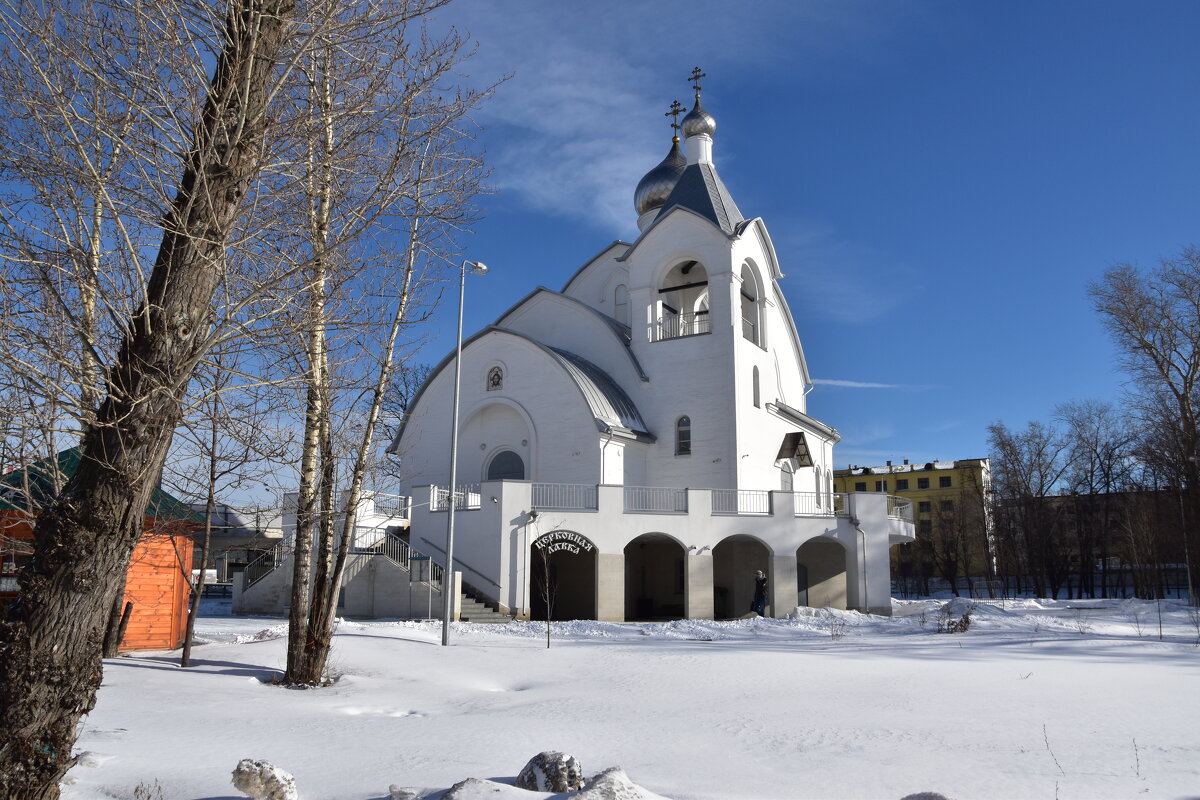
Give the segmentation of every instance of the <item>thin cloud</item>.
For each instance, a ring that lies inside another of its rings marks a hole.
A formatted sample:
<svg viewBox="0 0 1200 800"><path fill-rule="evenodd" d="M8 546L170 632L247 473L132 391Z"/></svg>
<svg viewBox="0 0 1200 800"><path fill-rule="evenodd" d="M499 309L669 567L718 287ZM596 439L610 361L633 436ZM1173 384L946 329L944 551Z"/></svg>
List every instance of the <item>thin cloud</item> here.
<svg viewBox="0 0 1200 800"><path fill-rule="evenodd" d="M870 389L884 389L914 391L924 391L934 389L934 386L898 384L838 379L827 379L815 378L813 384L843 388Z"/></svg>
<svg viewBox="0 0 1200 800"><path fill-rule="evenodd" d="M870 4L763 2L735 15L724 14L718 26L690 0L645 4L599 4L525 2L518 5L466 0L439 12L440 23L455 25L480 41L479 51L466 65L476 80L486 83L502 75L513 75L476 117L485 127L494 185L502 192L540 212L586 221L622 238L636 235L633 192L638 180L668 153L671 131L663 115L672 99L688 102L690 94L685 78L696 59L686 53L703 53L702 66L712 74L749 65L776 68L782 60L802 74L809 74L796 61L826 64L857 54L888 51L876 44L893 33ZM721 91L734 91L718 82L707 87L718 106ZM680 54L671 56L669 43L687 42ZM713 14L726 9L714 3L708 7Z"/></svg>

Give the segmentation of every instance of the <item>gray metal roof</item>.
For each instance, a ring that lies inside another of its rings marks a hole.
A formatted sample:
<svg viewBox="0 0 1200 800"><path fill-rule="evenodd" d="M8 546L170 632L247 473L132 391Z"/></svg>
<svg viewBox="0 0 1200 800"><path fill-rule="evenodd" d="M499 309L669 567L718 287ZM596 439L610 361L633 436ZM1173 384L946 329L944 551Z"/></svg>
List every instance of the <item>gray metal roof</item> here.
<svg viewBox="0 0 1200 800"><path fill-rule="evenodd" d="M734 234L738 225L745 220L711 163L698 163L687 166L664 204L659 216L666 215L675 205L690 209L709 219L727 234Z"/></svg>
<svg viewBox="0 0 1200 800"><path fill-rule="evenodd" d="M550 347L550 351L559 357L560 363L572 377L592 409L598 426L623 428L641 436L651 436L634 403L624 391L599 367L577 355L561 349Z"/></svg>

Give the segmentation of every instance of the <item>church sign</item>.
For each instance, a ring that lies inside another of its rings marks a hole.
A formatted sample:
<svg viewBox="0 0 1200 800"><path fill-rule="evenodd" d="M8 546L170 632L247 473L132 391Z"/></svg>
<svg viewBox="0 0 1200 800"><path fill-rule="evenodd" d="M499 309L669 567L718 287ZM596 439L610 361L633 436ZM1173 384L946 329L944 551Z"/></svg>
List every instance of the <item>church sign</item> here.
<svg viewBox="0 0 1200 800"><path fill-rule="evenodd" d="M596 548L592 542L579 534L567 531L555 531L545 534L534 541L534 545L545 557L557 552L564 552L571 555L591 552Z"/></svg>

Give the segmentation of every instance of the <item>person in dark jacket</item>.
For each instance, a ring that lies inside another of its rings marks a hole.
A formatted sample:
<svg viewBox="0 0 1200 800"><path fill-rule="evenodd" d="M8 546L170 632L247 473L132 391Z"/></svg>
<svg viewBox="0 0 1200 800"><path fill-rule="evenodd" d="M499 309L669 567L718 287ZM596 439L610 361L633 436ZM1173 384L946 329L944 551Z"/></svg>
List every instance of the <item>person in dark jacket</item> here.
<svg viewBox="0 0 1200 800"><path fill-rule="evenodd" d="M761 616L765 616L765 611L767 591L767 579L764 573L759 569L755 574L755 590L751 610Z"/></svg>

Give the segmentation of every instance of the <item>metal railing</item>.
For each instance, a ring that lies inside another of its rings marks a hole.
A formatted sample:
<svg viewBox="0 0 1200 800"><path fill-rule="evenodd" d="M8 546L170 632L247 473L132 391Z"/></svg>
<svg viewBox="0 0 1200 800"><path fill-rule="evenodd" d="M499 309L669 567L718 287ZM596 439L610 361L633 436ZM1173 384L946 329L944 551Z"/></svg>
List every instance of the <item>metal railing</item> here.
<svg viewBox="0 0 1200 800"><path fill-rule="evenodd" d="M479 509L481 505L481 498L478 485L460 485L455 493L455 510L462 510ZM436 486L430 486L431 495L429 505L430 511L447 511L449 507L449 489Z"/></svg>
<svg viewBox="0 0 1200 800"><path fill-rule="evenodd" d="M660 341L708 333L711 331L711 323L708 311L664 315L658 320L654 330L654 341Z"/></svg>
<svg viewBox="0 0 1200 800"><path fill-rule="evenodd" d="M756 490L735 490L713 489L712 494L712 514L721 514L768 515L772 513L771 495L770 491Z"/></svg>
<svg viewBox="0 0 1200 800"><path fill-rule="evenodd" d="M688 508L687 490L682 488L660 487L635 487L625 486L624 491L624 512L629 513L647 512L670 513L688 513Z"/></svg>
<svg viewBox="0 0 1200 800"><path fill-rule="evenodd" d="M759 344L758 333L758 324L756 320L742 317L742 332L743 338L755 344Z"/></svg>
<svg viewBox="0 0 1200 800"><path fill-rule="evenodd" d="M887 512L889 517L903 520L909 522L913 522L913 505L910 499L892 495L887 495Z"/></svg>
<svg viewBox="0 0 1200 800"><path fill-rule="evenodd" d="M247 564L243 572L243 591L254 585L269 575L283 562L283 544L277 544L269 550Z"/></svg>
<svg viewBox="0 0 1200 800"><path fill-rule="evenodd" d="M408 496L385 494L377 494L373 497L375 512L382 515L410 519L411 514L412 498Z"/></svg>
<svg viewBox="0 0 1200 800"><path fill-rule="evenodd" d="M540 509L583 510L598 510L598 486L591 484L533 483L532 488L532 507Z"/></svg>
<svg viewBox="0 0 1200 800"><path fill-rule="evenodd" d="M795 516L846 516L845 495L839 493L831 494L824 492L793 492L794 512Z"/></svg>
<svg viewBox="0 0 1200 800"><path fill-rule="evenodd" d="M366 552L384 556L407 571L412 572L414 558L421 560L428 560L430 573L427 581L437 587L441 587L444 571L442 566L433 562L429 557L412 547L395 534L389 532L377 542L375 546L370 548L361 548L358 552Z"/></svg>

